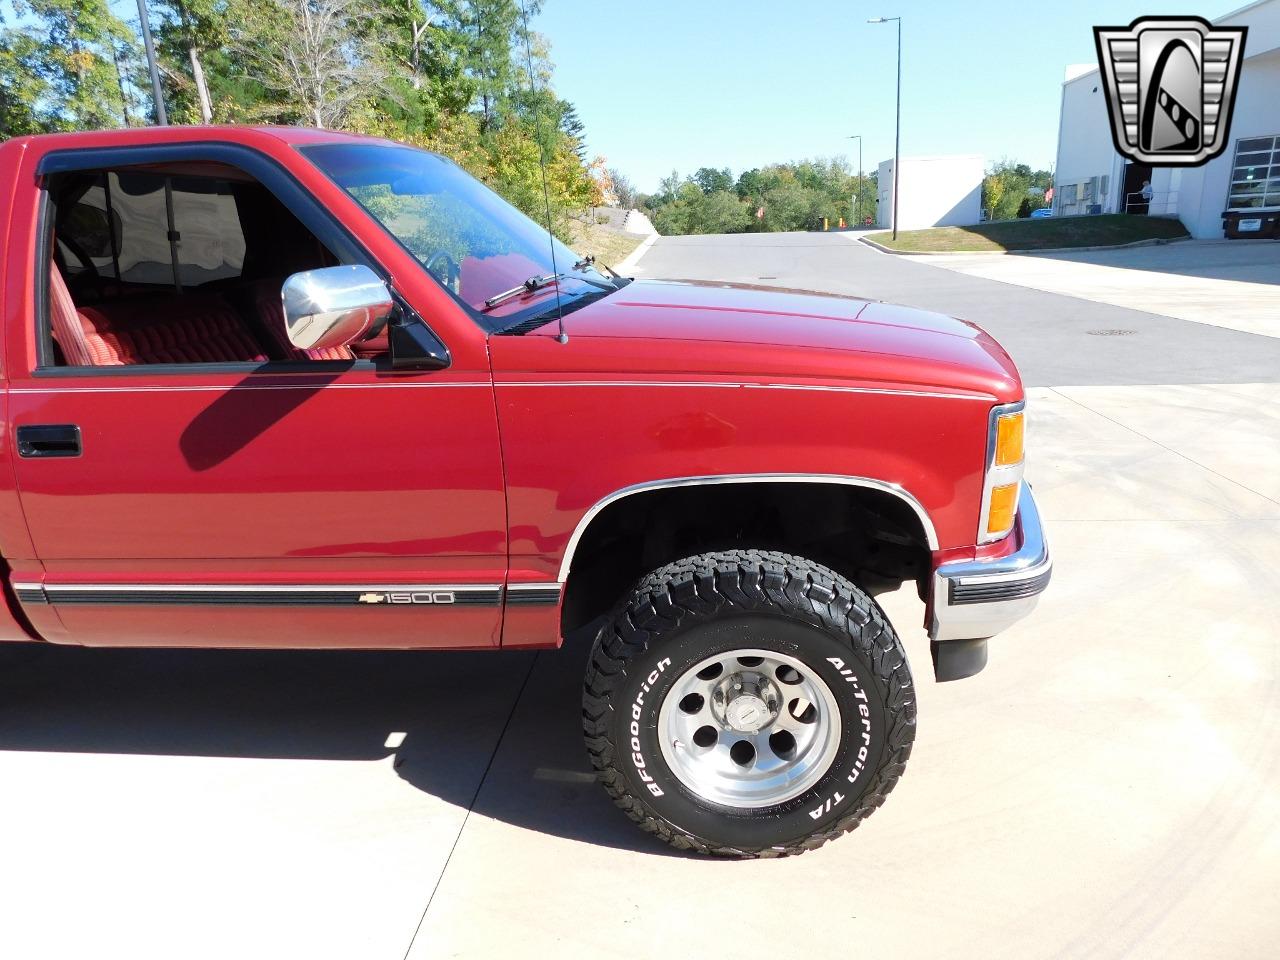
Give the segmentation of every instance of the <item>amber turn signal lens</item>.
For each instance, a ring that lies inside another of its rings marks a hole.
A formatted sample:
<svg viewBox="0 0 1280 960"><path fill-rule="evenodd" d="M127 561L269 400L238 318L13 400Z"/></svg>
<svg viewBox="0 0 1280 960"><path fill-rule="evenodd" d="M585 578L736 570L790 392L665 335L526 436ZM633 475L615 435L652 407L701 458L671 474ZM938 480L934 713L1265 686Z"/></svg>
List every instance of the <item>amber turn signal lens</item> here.
<svg viewBox="0 0 1280 960"><path fill-rule="evenodd" d="M987 528L988 534L996 534L1006 532L1013 528L1018 499L1019 484L1015 483L994 487L991 492Z"/></svg>
<svg viewBox="0 0 1280 960"><path fill-rule="evenodd" d="M999 417L997 421L996 444L994 465L1001 466L1016 464L1022 461L1024 453L1024 416L1022 412L1018 412Z"/></svg>

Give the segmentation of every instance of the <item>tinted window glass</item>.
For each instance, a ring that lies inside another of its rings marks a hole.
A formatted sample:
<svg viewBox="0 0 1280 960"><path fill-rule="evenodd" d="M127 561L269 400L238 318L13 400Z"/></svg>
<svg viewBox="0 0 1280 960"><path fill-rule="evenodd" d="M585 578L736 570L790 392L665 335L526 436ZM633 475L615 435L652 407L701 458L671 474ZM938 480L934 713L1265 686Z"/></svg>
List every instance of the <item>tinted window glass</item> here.
<svg viewBox="0 0 1280 960"><path fill-rule="evenodd" d="M362 206L488 329L498 329L557 305L557 295L565 309L616 288L545 229L451 162L434 154L390 144L335 144L303 148L303 153ZM556 274L560 282L531 286L526 296L519 288L531 279Z"/></svg>

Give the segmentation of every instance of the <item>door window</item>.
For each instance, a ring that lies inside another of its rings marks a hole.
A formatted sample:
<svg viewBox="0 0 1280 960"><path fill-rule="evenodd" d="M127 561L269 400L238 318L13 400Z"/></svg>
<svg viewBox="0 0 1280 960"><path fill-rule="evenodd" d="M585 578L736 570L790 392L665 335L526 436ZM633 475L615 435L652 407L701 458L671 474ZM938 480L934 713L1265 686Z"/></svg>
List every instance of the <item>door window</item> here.
<svg viewBox="0 0 1280 960"><path fill-rule="evenodd" d="M236 168L216 163L179 163L160 168L109 169L58 175L48 184L54 229L48 268L50 365L55 366L127 367L159 364L348 361L385 352L385 343L329 350L299 350L286 336L280 290L288 275L342 262L266 188Z"/></svg>

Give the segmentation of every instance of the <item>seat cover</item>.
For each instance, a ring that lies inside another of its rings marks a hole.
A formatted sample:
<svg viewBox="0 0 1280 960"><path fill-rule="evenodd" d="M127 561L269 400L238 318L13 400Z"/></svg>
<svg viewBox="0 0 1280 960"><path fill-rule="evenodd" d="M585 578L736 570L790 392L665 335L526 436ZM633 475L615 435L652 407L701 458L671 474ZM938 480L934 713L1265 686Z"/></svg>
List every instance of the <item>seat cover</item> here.
<svg viewBox="0 0 1280 960"><path fill-rule="evenodd" d="M86 366L94 363L77 310L61 272L56 263L50 262L50 317L53 337L60 348L67 364L71 366Z"/></svg>
<svg viewBox="0 0 1280 960"><path fill-rule="evenodd" d="M172 298L153 298L82 308L79 313L92 364L106 366L136 364L238 362L266 362L265 352L234 309L221 296L195 292Z"/></svg>

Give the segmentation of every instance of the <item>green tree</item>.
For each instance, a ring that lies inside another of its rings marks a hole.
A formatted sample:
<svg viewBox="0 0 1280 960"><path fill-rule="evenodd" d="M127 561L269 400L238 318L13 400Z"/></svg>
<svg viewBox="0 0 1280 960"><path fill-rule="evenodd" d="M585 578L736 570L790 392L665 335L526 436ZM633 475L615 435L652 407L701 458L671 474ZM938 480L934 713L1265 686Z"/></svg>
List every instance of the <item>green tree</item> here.
<svg viewBox="0 0 1280 960"><path fill-rule="evenodd" d="M14 5L19 14L31 18L31 26L10 30L8 47L19 55L10 58L7 65L26 76L14 76L12 88L38 93L40 100L28 108L45 129L100 129L131 123L138 110L137 89L134 82L138 65L138 52L130 29L110 11L106 0L20 0Z"/></svg>
<svg viewBox="0 0 1280 960"><path fill-rule="evenodd" d="M50 86L38 70L39 44L32 36L20 30L6 30L0 37L0 139L43 132L56 128L49 117L41 112L39 104L48 102L51 94Z"/></svg>
<svg viewBox="0 0 1280 960"><path fill-rule="evenodd" d="M473 104L479 109L481 134L487 133L497 121L504 103L523 84L519 75L526 39L532 47L532 35L526 37L527 19L531 19L541 10L541 0L524 0L524 7L516 0L444 0L439 6L446 23L461 39L461 54L464 71L470 86Z"/></svg>
<svg viewBox="0 0 1280 960"><path fill-rule="evenodd" d="M843 157L778 164L744 171L735 181L730 170L704 166L684 181L674 172L662 181L658 193L644 199L658 230L665 233L685 233L811 230L853 221L860 191L864 213L874 214L875 176L864 176L860 182ZM736 198L737 205L727 205L725 195ZM695 189L707 202L699 202Z"/></svg>
<svg viewBox="0 0 1280 960"><path fill-rule="evenodd" d="M575 144L575 151L581 160L585 161L586 157L585 136L585 128L574 106L567 101L559 101L559 130Z"/></svg>
<svg viewBox="0 0 1280 960"><path fill-rule="evenodd" d="M705 194L711 194L717 192L733 190L735 182L731 172L728 168L718 169L702 167L693 174L692 179Z"/></svg>
<svg viewBox="0 0 1280 960"><path fill-rule="evenodd" d="M159 51L169 66L166 75L176 105L180 109L186 107L204 123L211 123L215 114L204 65L205 51L221 49L228 40L226 0L154 0L151 6L157 21L155 32Z"/></svg>
<svg viewBox="0 0 1280 960"><path fill-rule="evenodd" d="M674 168L669 176L660 181L659 192L655 198L657 203L671 203L676 201L683 181L678 172Z"/></svg>
<svg viewBox="0 0 1280 960"><path fill-rule="evenodd" d="M431 129L440 122L442 116L459 114L470 106L473 92L470 81L465 74L465 55L469 42L451 23L440 5L424 0L384 0L371 3L368 16L357 27L364 35L373 37L382 44L381 55L387 66L387 90L376 97L377 113L385 118L390 136L400 129L417 133Z"/></svg>
<svg viewBox="0 0 1280 960"><path fill-rule="evenodd" d="M367 107L372 97L384 88L389 73L381 57L382 40L356 28L367 12L363 0L237 0L233 12L232 43L239 55L254 68L260 82L276 99L281 117L300 119L318 128L341 128Z"/></svg>
<svg viewBox="0 0 1280 960"><path fill-rule="evenodd" d="M586 162L583 125L573 105L555 94L550 43L526 26L522 9L535 16L541 0L152 0L166 102L175 121L296 122L384 136L422 146L450 157L541 222L546 217L549 198L552 229L565 237L569 218L598 199L602 161ZM132 32L99 0L16 0L20 25L0 23L0 137L43 131L118 126L147 118L151 88ZM614 172L619 193L631 193L625 178Z"/></svg>
<svg viewBox="0 0 1280 960"><path fill-rule="evenodd" d="M822 210L826 199L818 191L802 185L789 170L776 184L766 191L762 204L765 212L761 223L764 230L772 232L816 229L821 226Z"/></svg>
<svg viewBox="0 0 1280 960"><path fill-rule="evenodd" d="M744 232L750 223L751 215L748 205L733 192L726 190L718 190L713 192L704 194L696 201L692 215L693 229L689 232L712 234Z"/></svg>
<svg viewBox="0 0 1280 960"><path fill-rule="evenodd" d="M1031 211L1044 206L1043 192L1053 184L1053 175L1051 170L1033 171L1029 165L1015 162L1006 158L993 165L984 177L982 206L994 221L1029 216Z"/></svg>

